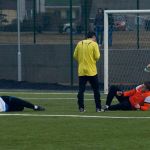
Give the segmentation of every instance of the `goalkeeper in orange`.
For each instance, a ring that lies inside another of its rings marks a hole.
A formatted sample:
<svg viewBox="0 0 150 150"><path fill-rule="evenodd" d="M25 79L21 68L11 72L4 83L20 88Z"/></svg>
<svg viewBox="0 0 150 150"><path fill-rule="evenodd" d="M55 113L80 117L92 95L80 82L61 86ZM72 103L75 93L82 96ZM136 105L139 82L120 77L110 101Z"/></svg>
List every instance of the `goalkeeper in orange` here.
<svg viewBox="0 0 150 150"><path fill-rule="evenodd" d="M139 110L146 111L150 109L150 81L146 82L144 82L144 84L138 86L134 89L128 91L124 91L124 92L120 90L117 86L111 86L108 94L107 97L105 108L105 110ZM118 104L111 105L112 101L115 96L119 102Z"/></svg>

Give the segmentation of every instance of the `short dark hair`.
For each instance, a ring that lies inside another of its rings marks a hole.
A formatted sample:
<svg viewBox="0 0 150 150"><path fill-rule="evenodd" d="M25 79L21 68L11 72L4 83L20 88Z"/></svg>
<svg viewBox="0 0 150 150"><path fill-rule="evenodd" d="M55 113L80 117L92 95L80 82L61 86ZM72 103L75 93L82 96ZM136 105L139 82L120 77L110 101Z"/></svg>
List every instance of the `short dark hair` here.
<svg viewBox="0 0 150 150"><path fill-rule="evenodd" d="M102 11L100 12L104 13L104 9L100 8L99 9L98 7L97 12Z"/></svg>
<svg viewBox="0 0 150 150"><path fill-rule="evenodd" d="M145 83L144 81L144 84L149 91L150 89L150 81L146 81Z"/></svg>
<svg viewBox="0 0 150 150"><path fill-rule="evenodd" d="M93 31L89 31L86 36L86 38L92 38L94 35L96 38L96 33Z"/></svg>

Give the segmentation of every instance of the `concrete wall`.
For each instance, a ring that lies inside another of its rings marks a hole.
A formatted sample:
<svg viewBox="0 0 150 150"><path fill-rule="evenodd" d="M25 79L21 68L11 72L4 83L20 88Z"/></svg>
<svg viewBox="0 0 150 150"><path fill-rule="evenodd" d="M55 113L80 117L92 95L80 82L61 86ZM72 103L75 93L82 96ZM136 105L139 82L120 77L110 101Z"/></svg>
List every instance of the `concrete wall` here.
<svg viewBox="0 0 150 150"><path fill-rule="evenodd" d="M65 45L57 45L59 46L53 45L23 45L21 46L22 58L22 80L24 81L37 82L49 82L53 83L58 82L69 82L70 61L70 57L69 46ZM17 46L15 45L1 45L0 48L0 79L8 79L17 80Z"/></svg>
<svg viewBox="0 0 150 150"><path fill-rule="evenodd" d="M36 82L57 83L66 83L66 84L70 83L70 54L69 45L21 45L22 57L22 81ZM110 50L109 55L109 83L137 83L142 82L145 80L149 80L149 74L144 72L143 69L149 62L150 54L150 50ZM0 79L17 80L17 45L0 45ZM98 70L100 82L104 83L103 82L104 75L103 63L104 58L103 57L103 49L101 52L101 59L98 63ZM74 60L74 82L77 83L77 65Z"/></svg>

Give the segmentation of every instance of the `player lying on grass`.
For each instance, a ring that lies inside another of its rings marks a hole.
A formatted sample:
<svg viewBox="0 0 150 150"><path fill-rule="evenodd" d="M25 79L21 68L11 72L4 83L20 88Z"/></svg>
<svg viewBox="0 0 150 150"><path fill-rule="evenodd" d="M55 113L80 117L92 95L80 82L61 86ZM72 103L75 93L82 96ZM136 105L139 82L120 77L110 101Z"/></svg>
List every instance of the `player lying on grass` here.
<svg viewBox="0 0 150 150"><path fill-rule="evenodd" d="M19 98L14 97L10 96L0 96L0 112L4 112L15 111L23 111L25 107L26 108L33 109L33 110L38 111L44 111L45 109L43 107L35 105L31 103L26 101Z"/></svg>
<svg viewBox="0 0 150 150"><path fill-rule="evenodd" d="M111 86L108 94L107 97L105 108L105 110L142 110L144 111L149 110L150 106L150 82L148 81L149 82L144 82L144 84L138 86L134 89L127 91L124 92L120 90L117 86ZM119 102L118 104L111 105L112 101L115 96Z"/></svg>

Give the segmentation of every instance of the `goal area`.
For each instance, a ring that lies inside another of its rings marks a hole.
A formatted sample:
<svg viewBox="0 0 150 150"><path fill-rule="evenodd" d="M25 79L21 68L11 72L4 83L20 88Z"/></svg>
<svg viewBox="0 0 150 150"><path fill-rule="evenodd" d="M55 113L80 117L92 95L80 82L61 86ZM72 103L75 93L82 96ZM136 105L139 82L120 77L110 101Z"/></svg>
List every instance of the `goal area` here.
<svg viewBox="0 0 150 150"><path fill-rule="evenodd" d="M124 88L124 89L133 87L144 82L145 81L150 81L150 73L143 72L146 65L150 63L150 10L105 10L104 13L104 93L108 93L108 90L111 85L118 85Z"/></svg>

